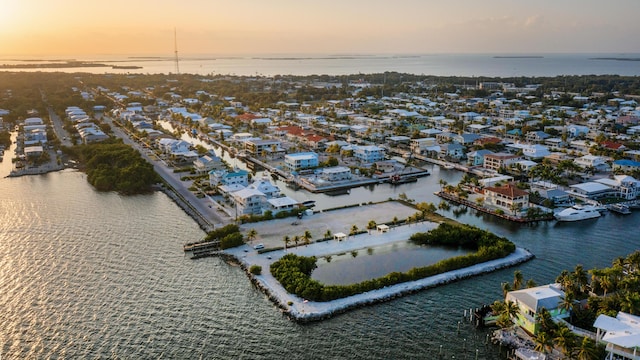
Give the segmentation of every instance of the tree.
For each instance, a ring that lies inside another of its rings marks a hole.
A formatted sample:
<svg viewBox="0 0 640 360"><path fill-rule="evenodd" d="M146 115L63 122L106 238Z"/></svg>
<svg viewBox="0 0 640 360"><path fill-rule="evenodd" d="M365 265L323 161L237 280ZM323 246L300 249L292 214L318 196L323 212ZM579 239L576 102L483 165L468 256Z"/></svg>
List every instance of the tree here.
<svg viewBox="0 0 640 360"><path fill-rule="evenodd" d="M583 338L575 354L577 360L589 360L596 359L596 349L594 341L587 337L583 337Z"/></svg>
<svg viewBox="0 0 640 360"><path fill-rule="evenodd" d="M449 203L444 200L440 201L440 202L438 206L438 209L445 211L446 211L450 210L450 206Z"/></svg>
<svg viewBox="0 0 640 360"><path fill-rule="evenodd" d="M545 353L552 348L553 344L553 343L552 339L548 333L543 331L543 332L538 333L534 341L535 343L535 350L538 351Z"/></svg>
<svg viewBox="0 0 640 360"><path fill-rule="evenodd" d="M293 242L294 242L296 247L297 247L300 240L300 237L297 235L296 234L293 238Z"/></svg>
<svg viewBox="0 0 640 360"><path fill-rule="evenodd" d="M370 220L367 225L367 229L369 230L373 230L376 229L377 225L376 221L374 220Z"/></svg>
<svg viewBox="0 0 640 360"><path fill-rule="evenodd" d="M283 237L283 241L285 245L285 250L286 250L291 241L290 237L287 235L286 235Z"/></svg>
<svg viewBox="0 0 640 360"><path fill-rule="evenodd" d="M256 239L258 232L253 228L249 230L246 235L248 241L251 242Z"/></svg>
<svg viewBox="0 0 640 360"><path fill-rule="evenodd" d="M356 235L358 233L359 229L357 225L353 224L351 228L349 236L350 235Z"/></svg>
<svg viewBox="0 0 640 360"><path fill-rule="evenodd" d="M506 297L507 293L511 291L512 291L511 284L507 282L503 282L501 285L503 293L503 296Z"/></svg>
<svg viewBox="0 0 640 360"><path fill-rule="evenodd" d="M568 327L563 325L558 328L555 333L553 340L563 351L564 355L571 356L572 350L575 345L575 336Z"/></svg>
<svg viewBox="0 0 640 360"><path fill-rule="evenodd" d="M305 245L311 244L310 243L312 239L312 235L310 231L311 230L305 230L304 234L302 236L302 240Z"/></svg>
<svg viewBox="0 0 640 360"><path fill-rule="evenodd" d="M514 273L513 288L513 290L519 290L522 286L524 281L522 272L520 270L516 270Z"/></svg>
<svg viewBox="0 0 640 360"><path fill-rule="evenodd" d="M324 239L330 239L332 237L332 233L330 229L327 229L324 234Z"/></svg>
<svg viewBox="0 0 640 360"><path fill-rule="evenodd" d="M576 286L581 293L585 292L588 284L588 280L587 273L581 264L579 264L575 266L574 270L571 275L575 286Z"/></svg>

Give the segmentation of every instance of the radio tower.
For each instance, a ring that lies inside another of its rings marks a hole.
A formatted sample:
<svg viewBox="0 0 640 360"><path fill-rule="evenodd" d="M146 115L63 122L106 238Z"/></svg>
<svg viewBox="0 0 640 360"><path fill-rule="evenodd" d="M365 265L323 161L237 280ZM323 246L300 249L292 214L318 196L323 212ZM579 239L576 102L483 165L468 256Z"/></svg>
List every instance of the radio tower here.
<svg viewBox="0 0 640 360"><path fill-rule="evenodd" d="M174 28L174 47L175 61L175 70L177 75L181 74L180 73L179 68L179 61L177 43L177 34L175 26Z"/></svg>

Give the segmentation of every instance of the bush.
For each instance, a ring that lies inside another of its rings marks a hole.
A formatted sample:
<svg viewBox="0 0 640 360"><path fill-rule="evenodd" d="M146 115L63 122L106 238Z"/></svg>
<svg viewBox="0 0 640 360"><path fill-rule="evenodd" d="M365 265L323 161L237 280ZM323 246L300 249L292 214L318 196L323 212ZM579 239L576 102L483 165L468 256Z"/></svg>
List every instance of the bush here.
<svg viewBox="0 0 640 360"><path fill-rule="evenodd" d="M235 233L234 233L227 235L220 240L220 248L224 250L225 249L236 247L244 244L243 237L243 235L239 232Z"/></svg>
<svg viewBox="0 0 640 360"><path fill-rule="evenodd" d="M249 270L250 273L254 275L260 275L262 270L262 267L258 265L252 265Z"/></svg>

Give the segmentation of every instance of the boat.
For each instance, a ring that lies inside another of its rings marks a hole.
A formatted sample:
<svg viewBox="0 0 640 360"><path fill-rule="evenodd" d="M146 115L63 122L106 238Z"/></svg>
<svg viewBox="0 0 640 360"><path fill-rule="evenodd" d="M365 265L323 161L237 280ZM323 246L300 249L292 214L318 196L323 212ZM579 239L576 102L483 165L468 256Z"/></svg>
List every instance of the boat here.
<svg viewBox="0 0 640 360"><path fill-rule="evenodd" d="M316 206L316 201L314 200L307 200L302 203L302 206L309 208Z"/></svg>
<svg viewBox="0 0 640 360"><path fill-rule="evenodd" d="M395 174L390 177L387 181L389 183L393 185L397 185L414 182L417 182L417 177L413 176L402 176L398 174Z"/></svg>
<svg viewBox="0 0 640 360"><path fill-rule="evenodd" d="M626 215L631 214L631 210L629 206L621 203L617 203L615 204L611 204L608 206L608 210L621 214Z"/></svg>
<svg viewBox="0 0 640 360"><path fill-rule="evenodd" d="M627 203L627 206L631 209L640 209L640 200L638 200L633 202Z"/></svg>
<svg viewBox="0 0 640 360"><path fill-rule="evenodd" d="M455 166L449 163L447 163L442 166L444 169L451 170L455 168Z"/></svg>
<svg viewBox="0 0 640 360"><path fill-rule="evenodd" d="M601 216L601 214L595 206L589 205L575 205L559 212L554 215L557 221L577 221L589 219L596 218Z"/></svg>

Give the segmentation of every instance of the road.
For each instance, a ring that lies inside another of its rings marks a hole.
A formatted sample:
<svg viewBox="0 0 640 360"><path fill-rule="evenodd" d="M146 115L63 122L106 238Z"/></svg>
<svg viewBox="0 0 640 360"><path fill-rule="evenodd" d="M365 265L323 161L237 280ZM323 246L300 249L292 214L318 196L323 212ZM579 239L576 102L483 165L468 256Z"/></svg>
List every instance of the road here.
<svg viewBox="0 0 640 360"><path fill-rule="evenodd" d="M174 189L178 196L183 198L190 206L194 210L205 220L212 225L216 227L234 222L226 213L219 210L217 204L206 198L200 199L192 192L189 189L191 182L182 181L180 173L174 173L172 169L162 160L154 156L149 156L152 152L133 139L119 127L115 124L111 118L103 115L102 120L110 126L115 136L123 140L124 143L130 145L139 152L144 159L154 166L154 170Z"/></svg>

